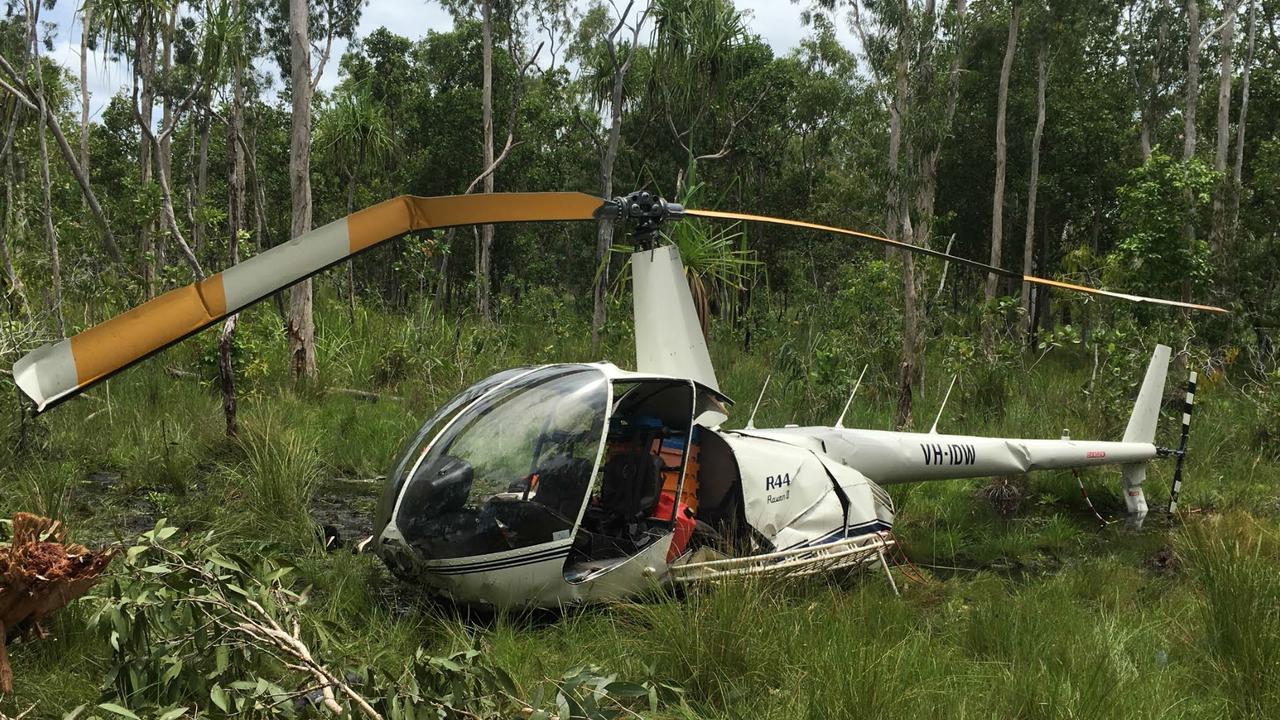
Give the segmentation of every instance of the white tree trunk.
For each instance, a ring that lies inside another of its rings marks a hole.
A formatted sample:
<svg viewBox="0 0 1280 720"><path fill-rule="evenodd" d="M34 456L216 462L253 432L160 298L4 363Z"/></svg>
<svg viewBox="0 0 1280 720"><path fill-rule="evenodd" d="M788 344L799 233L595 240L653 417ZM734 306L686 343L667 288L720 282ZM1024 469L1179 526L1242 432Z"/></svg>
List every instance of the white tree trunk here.
<svg viewBox="0 0 1280 720"><path fill-rule="evenodd" d="M135 63L137 79L141 84L140 115L140 124L150 129L153 115L154 101L153 77L154 73L154 29L149 21L143 20L137 30ZM155 296L155 279L153 251L152 220L146 220L139 231L139 246L142 253L141 264L145 296L149 299ZM139 153L140 178L143 185L152 181L153 148L149 133L140 131Z"/></svg>
<svg viewBox="0 0 1280 720"><path fill-rule="evenodd" d="M1194 157L1196 145L1196 112L1199 93L1200 19L1198 0L1185 0L1189 35L1187 58L1187 71L1184 101L1184 137L1183 160L1188 161ZM1194 249L1196 234L1195 224L1189 219L1183 226L1183 238L1184 246ZM1190 301L1191 289L1190 278L1185 278L1182 285L1182 301ZM1184 198L1189 207L1194 201L1188 190Z"/></svg>
<svg viewBox="0 0 1280 720"><path fill-rule="evenodd" d="M482 0L482 62L483 66L482 107L483 141L483 168L488 170L494 163L492 89L492 0ZM492 319L490 292L490 280L494 226L486 223L481 229L476 275L477 309L482 318ZM489 172L483 180L484 193L494 192L494 172Z"/></svg>
<svg viewBox="0 0 1280 720"><path fill-rule="evenodd" d="M1167 0L1162 0L1157 35L1157 52L1153 54L1150 73L1150 84L1140 112L1140 143L1141 155L1144 163L1150 158L1152 151L1152 136L1154 132L1154 126L1158 121L1156 105L1158 100L1162 68L1159 59L1159 49L1165 45L1168 33L1170 12Z"/></svg>
<svg viewBox="0 0 1280 720"><path fill-rule="evenodd" d="M623 96L626 74L635 56L640 28L644 22L647 10L642 12L634 27L631 44L623 61L619 58L616 38L625 24L632 4L628 4L622 12L617 25L606 39L613 67L613 83L610 96L610 124L605 149L601 156L599 168L602 196L607 199L613 197L613 170L619 150ZM596 263L597 269L593 285L593 309L591 337L593 355L599 350L601 332L606 320L606 303L605 298L609 277L609 262L614 226L611 220L600 219L597 225Z"/></svg>
<svg viewBox="0 0 1280 720"><path fill-rule="evenodd" d="M999 81L996 123L996 149L995 182L993 193L990 264L998 267L1002 265L1003 226L1003 211L1007 156L1006 125L1009 80L1016 49L1020 7L1016 1L1012 6L1009 20L1007 41ZM985 291L986 302L990 304L997 294L999 279L994 273L988 273Z"/></svg>
<svg viewBox="0 0 1280 720"><path fill-rule="evenodd" d="M80 143L80 167L86 174L90 172L89 137L90 120L90 95L88 87L88 40L90 32L93 4L85 1L82 13L82 34L80 44L80 78L81 112Z"/></svg>
<svg viewBox="0 0 1280 720"><path fill-rule="evenodd" d="M1220 51L1220 69L1218 95L1217 130L1214 164L1215 170L1224 174L1213 194L1213 225L1211 231L1211 243L1215 258L1222 253L1225 222L1224 205L1228 182L1226 172L1229 147L1230 104L1232 83L1234 34L1237 6L1237 0L1225 0L1223 7L1224 19L1221 32Z"/></svg>
<svg viewBox="0 0 1280 720"><path fill-rule="evenodd" d="M1257 1L1250 3L1248 39L1245 59L1243 64L1241 104L1237 120L1237 129L1235 145L1235 154L1230 195L1231 199L1230 212L1227 231L1233 238L1238 230L1239 211L1246 130L1246 125L1250 94L1250 69L1253 62L1255 46Z"/></svg>
<svg viewBox="0 0 1280 720"><path fill-rule="evenodd" d="M66 337L62 303L62 283L59 247L52 214L51 183L45 127L42 121L46 115L45 90L39 52L40 44L37 33L39 9L37 0L32 0L27 4L30 21L29 38L31 54L31 64L38 88L38 108L37 135L40 164L43 224L50 255L51 287L55 327L59 336Z"/></svg>
<svg viewBox="0 0 1280 720"><path fill-rule="evenodd" d="M310 70L309 11L307 0L289 0L289 14L291 53L292 116L290 134L290 150L289 171L292 209L291 218L291 237L297 237L311 230L312 218L311 190L309 177L311 136L310 109L312 92ZM292 379L315 377L316 369L312 304L312 280L308 279L296 285L290 291L287 331L289 342L289 367Z"/></svg>
<svg viewBox="0 0 1280 720"><path fill-rule="evenodd" d="M1040 151L1046 117L1046 98L1048 42L1042 40L1037 55L1037 112L1035 129L1032 140L1027 205L1027 211L1022 268L1023 275L1032 275L1035 247L1035 230L1036 210L1040 162ZM1023 312L1021 320L1021 328L1024 333L1029 333L1033 325L1032 321L1034 316L1031 299L1031 285L1023 281L1021 289L1021 305Z"/></svg>

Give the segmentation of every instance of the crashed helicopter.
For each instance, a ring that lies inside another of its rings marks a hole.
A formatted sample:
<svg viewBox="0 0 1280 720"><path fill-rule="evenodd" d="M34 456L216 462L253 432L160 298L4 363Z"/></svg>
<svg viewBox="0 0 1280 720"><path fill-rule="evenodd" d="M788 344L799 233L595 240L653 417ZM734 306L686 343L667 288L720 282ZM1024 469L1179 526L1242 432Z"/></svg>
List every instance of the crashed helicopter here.
<svg viewBox="0 0 1280 720"><path fill-rule="evenodd" d="M1170 349L1156 346L1122 440L1014 439L845 428L842 418L833 426L725 429L729 399L720 390L676 247L661 242L661 226L688 216L779 224L858 237L1044 286L1198 310L1226 312L1216 307L1129 295L1016 273L953 255L847 229L757 215L689 209L639 191L610 201L579 193L516 193L435 197L402 196L347 216L183 288L178 288L70 338L34 350L13 365L14 380L39 413L283 288L407 232L472 224L611 219L632 229L636 371L624 370L608 362L556 364L507 370L477 382L440 407L411 439L391 470L375 520L372 547L395 574L460 602L501 606L554 606L629 597L659 583L680 584L746 574L801 574L888 563L895 507L883 487L898 483L1118 464L1128 512L1139 523L1148 511L1142 487L1149 459L1176 455L1173 500L1179 485L1195 381L1189 385L1180 446L1175 450L1154 444Z"/></svg>

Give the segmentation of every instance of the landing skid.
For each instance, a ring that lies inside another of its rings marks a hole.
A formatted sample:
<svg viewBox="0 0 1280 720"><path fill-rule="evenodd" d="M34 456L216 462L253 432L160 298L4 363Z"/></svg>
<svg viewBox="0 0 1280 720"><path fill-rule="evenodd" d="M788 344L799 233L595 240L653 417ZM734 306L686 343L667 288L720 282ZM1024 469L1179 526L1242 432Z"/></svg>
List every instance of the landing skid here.
<svg viewBox="0 0 1280 720"><path fill-rule="evenodd" d="M889 572L884 553L897 542L887 533L875 533L823 544L746 557L695 561L696 553L692 553L670 566L668 578L672 582L678 584L740 576L798 577L847 568L866 567L879 563Z"/></svg>

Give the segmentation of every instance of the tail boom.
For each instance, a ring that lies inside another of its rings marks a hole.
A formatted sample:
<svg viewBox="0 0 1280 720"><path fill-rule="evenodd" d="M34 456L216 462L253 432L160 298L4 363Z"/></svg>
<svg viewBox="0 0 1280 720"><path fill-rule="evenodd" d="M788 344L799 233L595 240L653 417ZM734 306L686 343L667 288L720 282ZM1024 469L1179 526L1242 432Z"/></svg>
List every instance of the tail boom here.
<svg viewBox="0 0 1280 720"><path fill-rule="evenodd" d="M746 431L795 444L810 445L882 485L911 482L969 478L1023 473L1039 470L1083 468L1106 465L1140 465L1157 456L1157 449L1152 443L1049 439L1011 439L974 436L910 433L827 427L801 427Z"/></svg>

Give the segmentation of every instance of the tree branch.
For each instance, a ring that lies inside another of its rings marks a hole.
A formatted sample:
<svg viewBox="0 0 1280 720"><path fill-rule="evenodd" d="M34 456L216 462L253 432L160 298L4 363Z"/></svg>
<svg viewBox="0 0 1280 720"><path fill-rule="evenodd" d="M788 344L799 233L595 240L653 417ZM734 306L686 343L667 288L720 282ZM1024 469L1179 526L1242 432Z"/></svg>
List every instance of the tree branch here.
<svg viewBox="0 0 1280 720"><path fill-rule="evenodd" d="M46 103L44 118L45 123L53 135L67 164L78 183L94 217L102 231L102 241L105 249L114 262L124 266L123 256L89 182L89 178L80 165L58 123L55 115ZM31 108L39 112L35 91L27 84L2 55L0 55L0 66L11 78L16 86L25 89L26 97L14 87L0 80L4 90Z"/></svg>

